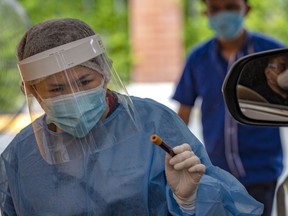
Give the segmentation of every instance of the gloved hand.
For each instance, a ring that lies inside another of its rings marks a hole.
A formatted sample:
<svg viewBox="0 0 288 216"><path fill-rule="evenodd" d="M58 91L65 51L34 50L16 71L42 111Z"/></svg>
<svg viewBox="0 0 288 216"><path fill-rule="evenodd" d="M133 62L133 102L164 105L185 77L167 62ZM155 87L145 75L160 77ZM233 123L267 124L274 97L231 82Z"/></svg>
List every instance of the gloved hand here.
<svg viewBox="0 0 288 216"><path fill-rule="evenodd" d="M199 182L206 169L205 165L201 164L200 160L194 153L191 149L190 145L186 143L175 147L174 146L173 150L176 155L172 158L169 154L166 154L165 167L166 177L169 185L173 192L175 199L180 206L187 206L193 203L196 197L196 193Z"/></svg>

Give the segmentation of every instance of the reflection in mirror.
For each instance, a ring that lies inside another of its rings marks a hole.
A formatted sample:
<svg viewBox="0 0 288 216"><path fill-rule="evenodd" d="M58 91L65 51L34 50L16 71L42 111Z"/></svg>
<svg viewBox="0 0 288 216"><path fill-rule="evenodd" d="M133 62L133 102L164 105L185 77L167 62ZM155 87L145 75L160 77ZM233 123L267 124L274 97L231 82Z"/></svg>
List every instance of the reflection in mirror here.
<svg viewBox="0 0 288 216"><path fill-rule="evenodd" d="M278 121L288 121L288 53L286 54L265 56L265 57L255 59L247 63L242 70L238 81L237 90L237 99L242 112L245 116L251 119Z"/></svg>

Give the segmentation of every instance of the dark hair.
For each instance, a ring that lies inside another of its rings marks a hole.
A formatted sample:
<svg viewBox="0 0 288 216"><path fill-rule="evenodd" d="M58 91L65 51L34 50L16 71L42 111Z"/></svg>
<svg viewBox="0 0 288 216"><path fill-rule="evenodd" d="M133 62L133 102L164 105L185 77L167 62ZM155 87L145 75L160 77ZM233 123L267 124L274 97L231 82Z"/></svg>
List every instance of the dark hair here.
<svg viewBox="0 0 288 216"><path fill-rule="evenodd" d="M247 4L248 4L248 0L242 0ZM202 3L203 1L206 5L206 0L202 0Z"/></svg>

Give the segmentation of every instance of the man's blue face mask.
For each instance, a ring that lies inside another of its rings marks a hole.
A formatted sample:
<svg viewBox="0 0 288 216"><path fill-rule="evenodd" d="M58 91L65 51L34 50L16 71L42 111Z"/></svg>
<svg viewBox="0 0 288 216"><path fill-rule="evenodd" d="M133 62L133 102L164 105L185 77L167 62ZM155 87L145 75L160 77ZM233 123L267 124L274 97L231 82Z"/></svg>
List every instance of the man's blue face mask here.
<svg viewBox="0 0 288 216"><path fill-rule="evenodd" d="M48 124L53 123L62 130L76 137L83 137L89 133L89 132L101 118L105 111L107 106L105 92L103 85L98 86L98 87L88 90L65 95L52 98L44 99L43 102L47 109L45 109L47 115L46 120Z"/></svg>
<svg viewBox="0 0 288 216"><path fill-rule="evenodd" d="M226 40L230 40L235 38L240 35L240 34L242 30L242 26L244 18L243 12L239 11L223 11L225 12L220 12L215 15L211 16L208 17L210 27L214 30L217 36Z"/></svg>

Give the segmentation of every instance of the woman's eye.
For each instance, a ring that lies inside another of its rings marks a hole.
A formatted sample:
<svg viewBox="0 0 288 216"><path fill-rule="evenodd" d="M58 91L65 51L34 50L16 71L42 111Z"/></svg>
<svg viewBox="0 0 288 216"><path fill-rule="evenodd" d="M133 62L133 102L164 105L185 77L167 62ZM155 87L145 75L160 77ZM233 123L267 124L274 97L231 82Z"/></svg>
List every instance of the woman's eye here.
<svg viewBox="0 0 288 216"><path fill-rule="evenodd" d="M57 87L59 88L54 88L49 90L49 92L56 93L65 91L64 90L64 88L62 87Z"/></svg>
<svg viewBox="0 0 288 216"><path fill-rule="evenodd" d="M278 68L279 66L279 71L282 72L285 70L286 70L286 64L279 64Z"/></svg>
<svg viewBox="0 0 288 216"><path fill-rule="evenodd" d="M81 80L80 82L81 86L85 86L89 84L91 81L92 80Z"/></svg>

